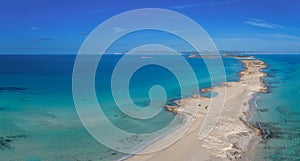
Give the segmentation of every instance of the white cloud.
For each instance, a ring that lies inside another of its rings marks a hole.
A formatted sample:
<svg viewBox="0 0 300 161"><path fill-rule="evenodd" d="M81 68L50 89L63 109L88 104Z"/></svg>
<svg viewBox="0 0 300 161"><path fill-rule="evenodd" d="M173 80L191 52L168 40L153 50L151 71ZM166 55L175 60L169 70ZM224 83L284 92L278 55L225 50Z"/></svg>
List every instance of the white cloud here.
<svg viewBox="0 0 300 161"><path fill-rule="evenodd" d="M181 9L195 7L202 5L199 3L195 4L183 5L172 6L168 8L172 9Z"/></svg>
<svg viewBox="0 0 300 161"><path fill-rule="evenodd" d="M246 21L243 22L246 24L257 27L272 29L279 28L284 28L283 26L276 24L272 24L268 23L263 20L259 19L250 19Z"/></svg>
<svg viewBox="0 0 300 161"><path fill-rule="evenodd" d="M266 36L274 38L291 39L296 40L300 40L300 37L298 36L283 34L268 34L270 35L266 35Z"/></svg>
<svg viewBox="0 0 300 161"><path fill-rule="evenodd" d="M182 9L194 7L203 6L211 6L224 5L232 3L237 1L239 0L223 0L225 1L221 1L210 3L196 3L194 4L180 5L168 7L171 9Z"/></svg>

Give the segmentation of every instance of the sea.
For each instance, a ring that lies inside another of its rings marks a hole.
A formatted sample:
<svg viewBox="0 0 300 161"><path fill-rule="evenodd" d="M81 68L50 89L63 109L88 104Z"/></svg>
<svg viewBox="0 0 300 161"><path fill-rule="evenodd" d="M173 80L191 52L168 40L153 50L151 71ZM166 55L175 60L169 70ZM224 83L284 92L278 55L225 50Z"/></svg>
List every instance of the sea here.
<svg viewBox="0 0 300 161"><path fill-rule="evenodd" d="M105 161L116 160L129 155L110 148L93 138L84 127L77 113L74 103L72 89L72 75L76 55L68 54L28 54L24 55L2 54L0 58L0 161L16 160L37 161L45 160L58 161L81 160L94 160ZM266 55L258 54L254 58L265 61L268 66L263 70L267 75L264 80L269 89L267 94L260 93L256 95L254 100L255 108L252 115L251 121L259 123L271 132L271 137L263 140L257 145L254 160L300 160L300 109L299 105L300 87L299 77L300 73L300 55L292 54L270 54ZM183 54L184 59L190 64L196 76L198 84L197 86L188 83L182 87L172 72L158 65L147 65L136 71L130 80L129 91L131 98L136 105L144 107L150 104L149 91L153 85L159 85L163 87L167 95L166 104L171 104L178 99L191 96L195 93L209 97L213 97L213 93L197 93L199 88L205 88L221 84L223 79L216 79L218 83L212 85L209 72L202 58L190 58ZM112 96L111 85L112 74L115 66L124 55L120 54L105 54L99 62L95 77L95 89L98 101L105 115L112 124L123 130L137 134L154 132L165 127L175 118L174 114L162 110L158 115L151 119L142 120L129 117L121 111ZM243 69L243 65L235 58L223 58L226 75L226 81L239 81L238 72ZM156 55L146 57L139 57L135 56L130 59L128 65L139 59L150 59ZM174 71L185 73L182 67L174 62ZM187 89L187 94L182 96L181 89ZM183 122L177 121L178 127ZM118 89L121 91L126 89Z"/></svg>
<svg viewBox="0 0 300 161"><path fill-rule="evenodd" d="M269 90L267 94L257 94L255 100L256 107L253 116L254 121L261 123L263 127L271 132L271 137L259 143L256 149L254 160L275 161L289 160L290 161L300 161L300 86L300 55L296 54L273 54L271 55L267 54L265 55L256 55L255 58L262 60L267 64L267 68L263 70L267 75L264 80Z"/></svg>

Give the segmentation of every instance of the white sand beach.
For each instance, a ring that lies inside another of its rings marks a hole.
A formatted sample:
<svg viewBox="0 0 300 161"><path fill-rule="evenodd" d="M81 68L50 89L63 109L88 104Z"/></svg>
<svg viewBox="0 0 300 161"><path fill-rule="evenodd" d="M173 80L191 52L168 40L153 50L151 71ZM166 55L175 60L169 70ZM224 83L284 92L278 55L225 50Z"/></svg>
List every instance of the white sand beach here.
<svg viewBox="0 0 300 161"><path fill-rule="evenodd" d="M245 70L240 72L240 81L236 82L227 82L220 86L201 90L204 92L213 91L218 93L218 95L212 98L200 97L201 96L186 98L176 101L177 106L166 106L166 109L177 114L189 117L190 110L193 106L198 108L198 113L193 117L194 121L186 133L177 142L165 149L152 153L147 153L147 152L167 142L172 137L172 133L155 142L143 150L144 154L136 154L126 160L131 161L143 161L141 160L162 161L170 160L174 161L225 160L249 160L256 144L256 143L260 141L260 130L248 124L246 120L249 116L249 101L256 92L267 92L262 78L267 74L261 72L261 69L266 67L265 63L259 60L239 60L245 65ZM203 139L199 139L199 133L203 122L206 115L210 114L211 98L216 102L220 102L220 109L224 102L223 110L216 125L210 133ZM181 131L176 131L177 133Z"/></svg>

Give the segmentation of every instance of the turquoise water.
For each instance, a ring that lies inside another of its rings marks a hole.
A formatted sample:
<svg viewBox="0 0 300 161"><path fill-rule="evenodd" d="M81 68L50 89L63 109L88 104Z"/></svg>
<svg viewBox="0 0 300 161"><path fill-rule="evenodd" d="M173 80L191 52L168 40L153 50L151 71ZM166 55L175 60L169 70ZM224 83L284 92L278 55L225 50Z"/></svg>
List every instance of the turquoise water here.
<svg viewBox="0 0 300 161"><path fill-rule="evenodd" d="M255 158L254 160L281 161L283 160L296 161L300 160L300 89L300 55L261 55L256 57L264 61L268 64L268 68L264 70L269 75L264 79L270 90L268 94L258 94L256 99L257 107L254 118L257 122L261 122L264 127L272 132L272 137L260 143L257 148Z"/></svg>
<svg viewBox="0 0 300 161"><path fill-rule="evenodd" d="M82 125L78 117L73 103L72 92L72 73L75 55L0 55L0 137L0 141L6 145L0 145L0 160L49 160L53 161L72 160L114 160L129 154L121 153L110 149L99 143L91 137ZM166 126L174 119L174 115L163 110L155 118L147 120L132 119L121 112L115 104L111 95L110 86L110 81L111 73L115 64L123 55L105 55L100 63L102 67L97 69L96 81L95 85L98 101L109 120L116 126L121 129L139 134L153 132ZM165 88L168 96L167 103L171 103L176 99L180 99L180 90L178 82L172 73L159 66L151 65L142 68L135 73L132 78L130 84L130 93L133 100L137 105L146 106L149 104L148 92L151 86L159 84ZM200 88L210 87L210 83L209 74L202 59L186 59L193 68L196 74ZM226 68L227 80L232 81L238 80L238 76L237 72L242 69L242 65L234 59L223 59ZM184 88L190 91L189 95L183 97L191 96L195 91L195 87L191 85L187 84ZM179 65L175 70L185 72Z"/></svg>
<svg viewBox="0 0 300 161"><path fill-rule="evenodd" d="M0 55L0 141L9 140L0 146L0 160L26 160L30 161L43 160L52 160L56 161L71 160L114 160L127 155L110 149L95 141L87 132L82 125L78 117L73 103L72 92L72 72L75 55ZM265 140L258 144L254 160L300 160L300 154L300 107L299 90L300 84L299 80L300 74L300 55L256 55L256 58L263 60L269 65L264 71L269 75L264 79L269 88L269 94L257 94L255 101L257 105L253 115L252 121L261 123L266 128L272 132L272 137ZM146 133L155 131L166 126L175 116L163 110L155 119L144 120L131 119L119 110L112 99L110 89L110 76L114 66L121 56L117 55L106 55L101 63L102 67L97 72L95 84L98 100L104 109L106 115L116 126L124 130L137 133ZM144 106L149 105L148 90L153 85L159 84L164 87L168 95L167 104L180 97L180 90L177 79L169 72L161 67L153 65L142 68L136 72L130 83L130 89L131 97L137 105ZM187 59L197 75L200 88L209 87L210 83L209 75L202 59ZM225 58L224 62L228 81L234 81L238 80L237 72L242 69L242 64L235 59ZM193 94L195 87L187 85L187 89ZM179 65L176 70L183 72Z"/></svg>

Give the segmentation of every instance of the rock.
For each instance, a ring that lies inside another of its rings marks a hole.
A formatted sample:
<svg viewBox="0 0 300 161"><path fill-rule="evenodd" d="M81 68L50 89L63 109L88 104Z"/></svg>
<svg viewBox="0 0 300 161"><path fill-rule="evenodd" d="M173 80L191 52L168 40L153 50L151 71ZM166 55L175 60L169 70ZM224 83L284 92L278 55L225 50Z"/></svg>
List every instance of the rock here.
<svg viewBox="0 0 300 161"><path fill-rule="evenodd" d="M9 141L8 142L5 138L1 137L0 138L0 149L11 148L11 147L9 143L11 140Z"/></svg>
<svg viewBox="0 0 300 161"><path fill-rule="evenodd" d="M261 132L261 135L263 139L267 139L272 137L271 134L271 132L267 129L263 127L261 123L257 123L257 125Z"/></svg>
<svg viewBox="0 0 300 161"><path fill-rule="evenodd" d="M232 144L231 148L230 149L226 151L227 158L230 160L235 161L239 159L243 159L242 158L244 154L244 152L240 149L242 148L237 147L237 146L236 144Z"/></svg>
<svg viewBox="0 0 300 161"><path fill-rule="evenodd" d="M25 135L14 135L12 136L7 136L7 138L13 138L11 139L21 138L25 138L27 136Z"/></svg>
<svg viewBox="0 0 300 161"><path fill-rule="evenodd" d="M9 139L3 139L7 142L11 142L13 140Z"/></svg>
<svg viewBox="0 0 300 161"><path fill-rule="evenodd" d="M0 92L4 91L13 92L23 91L28 90L26 88L18 87L0 87Z"/></svg>
<svg viewBox="0 0 300 161"><path fill-rule="evenodd" d="M269 110L266 108L264 109L255 109L259 112L267 112Z"/></svg>
<svg viewBox="0 0 300 161"><path fill-rule="evenodd" d="M166 110L175 114L179 113L178 112L178 108L179 107L166 105L164 106L165 110Z"/></svg>
<svg viewBox="0 0 300 161"><path fill-rule="evenodd" d="M12 142L17 139L20 138L24 138L27 136L25 135L14 135L12 136L7 136L5 137L1 136L0 139L0 149L4 149L9 148L10 150L11 146L11 142Z"/></svg>

